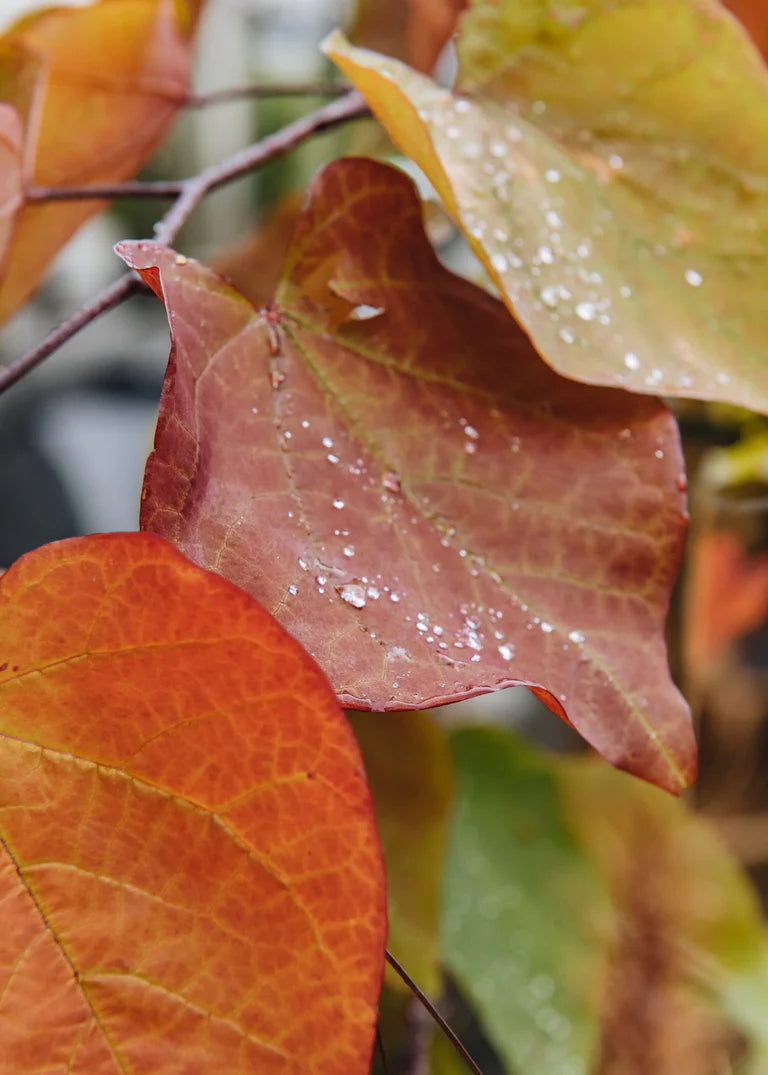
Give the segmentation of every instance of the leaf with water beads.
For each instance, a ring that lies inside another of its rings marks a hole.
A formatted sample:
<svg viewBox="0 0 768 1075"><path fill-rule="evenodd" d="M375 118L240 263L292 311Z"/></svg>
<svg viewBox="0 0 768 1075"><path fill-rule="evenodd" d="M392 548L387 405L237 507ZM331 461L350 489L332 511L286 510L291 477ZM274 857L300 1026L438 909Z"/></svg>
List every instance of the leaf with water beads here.
<svg viewBox="0 0 768 1075"><path fill-rule="evenodd" d="M458 41L459 73L453 93L394 59L349 46L338 32L326 41L326 51L358 87L395 142L425 171L512 311L546 361L564 375L590 383L622 386L637 392L726 400L762 410L768 409L768 309L763 298L768 269L768 71L741 26L713 0L624 0L608 5L599 0L553 5L542 0L492 3L476 0L461 22Z"/></svg>
<svg viewBox="0 0 768 1075"><path fill-rule="evenodd" d="M414 186L400 172L372 161L349 159L332 164L314 180L273 307L260 313L207 268L154 243L123 243L120 253L163 298L171 325L173 351L164 387L155 445L145 477L142 525L173 540L195 561L220 572L257 597L315 655L346 707L383 710L432 706L516 683L529 684L551 709L567 719L612 762L676 792L690 780L696 763L688 709L669 678L663 630L685 528L682 464L675 420L658 400L575 384L554 374L538 357L499 301L442 268L424 234Z"/></svg>

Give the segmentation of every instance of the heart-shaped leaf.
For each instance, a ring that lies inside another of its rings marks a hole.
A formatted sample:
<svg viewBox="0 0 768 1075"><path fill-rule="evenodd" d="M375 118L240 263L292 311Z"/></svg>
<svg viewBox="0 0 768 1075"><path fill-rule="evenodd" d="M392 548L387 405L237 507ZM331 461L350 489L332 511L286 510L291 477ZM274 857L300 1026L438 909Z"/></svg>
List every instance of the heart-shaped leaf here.
<svg viewBox="0 0 768 1075"><path fill-rule="evenodd" d="M394 59L349 46L338 32L326 42L326 51L359 89L396 144L424 170L539 353L560 373L589 383L625 386L633 391L725 400L768 410L768 310L764 296L768 270L768 70L742 27L714 0L568 0L554 5L547 0L476 0L462 19L458 39L459 73L453 93Z"/></svg>
<svg viewBox="0 0 768 1075"><path fill-rule="evenodd" d="M16 108L23 123L24 181L43 186L73 185L119 181L132 177L159 144L188 92L190 36L200 5L184 0L101 0L84 8L49 8L21 21L0 38L0 86L3 100ZM54 201L22 205L14 215L13 226L0 233L0 321L6 319L31 295L52 256L90 215L104 207L101 201Z"/></svg>
<svg viewBox="0 0 768 1075"><path fill-rule="evenodd" d="M10 1073L64 1072L156 1074L199 1071L235 1073L368 1073L386 929L382 864L369 794L354 739L319 668L268 614L229 582L201 570L154 534L114 534L55 543L22 557L0 580L0 1067Z"/></svg>
<svg viewBox="0 0 768 1075"><path fill-rule="evenodd" d="M500 302L441 267L424 235L413 185L400 172L372 161L349 159L330 165L316 180L297 231L274 307L261 314L210 270L154 243L123 243L119 251L165 301L174 343L154 447L145 478L142 525L171 539L195 561L217 570L255 595L314 655L348 708L397 709L433 705L516 683L528 684L615 764L678 791L694 772L694 747L687 708L669 678L662 627L685 528L682 465L675 422L658 400L582 386L558 377L542 363Z"/></svg>

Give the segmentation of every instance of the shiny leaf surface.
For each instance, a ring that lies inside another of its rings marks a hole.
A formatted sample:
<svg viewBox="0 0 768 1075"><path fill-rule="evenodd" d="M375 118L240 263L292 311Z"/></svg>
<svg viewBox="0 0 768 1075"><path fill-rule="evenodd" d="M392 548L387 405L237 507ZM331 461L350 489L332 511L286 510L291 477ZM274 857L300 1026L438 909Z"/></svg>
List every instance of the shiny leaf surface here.
<svg viewBox="0 0 768 1075"><path fill-rule="evenodd" d="M623 386L637 392L728 400L761 410L768 408L768 314L763 294L768 271L768 70L741 26L715 0L623 0L607 5L601 0L553 4L540 0L476 0L460 21L459 73L453 93L394 59L348 46L340 33L329 38L325 49L360 90L396 144L425 171L509 306L546 361L563 374L584 382Z"/></svg>
<svg viewBox="0 0 768 1075"><path fill-rule="evenodd" d="M59 542L28 554L1 576L0 591L0 1073L12 1075L54 1072L164 1075L205 1070L238 1073L368 1072L386 931L383 874L370 799L355 741L320 670L267 613L233 585L198 568L156 535L116 534Z"/></svg>
<svg viewBox="0 0 768 1075"><path fill-rule="evenodd" d="M354 159L331 164L314 183L290 252L275 307L261 314L205 267L152 243L121 243L121 253L164 299L174 340L154 449L146 471L142 523L255 595L315 655L346 707L382 710L423 707L522 682L533 689L613 762L677 792L693 776L695 753L687 709L669 678L662 627L684 533L684 483L675 423L659 401L567 382L545 367L499 301L442 268L422 233L419 203L407 178L382 164Z"/></svg>

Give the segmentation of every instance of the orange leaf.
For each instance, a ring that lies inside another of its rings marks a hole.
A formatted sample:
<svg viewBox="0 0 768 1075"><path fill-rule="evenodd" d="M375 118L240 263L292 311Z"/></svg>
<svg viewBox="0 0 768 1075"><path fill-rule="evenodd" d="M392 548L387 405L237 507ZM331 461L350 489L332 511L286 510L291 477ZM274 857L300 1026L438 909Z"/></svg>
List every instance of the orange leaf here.
<svg viewBox="0 0 768 1075"><path fill-rule="evenodd" d="M196 561L220 572L258 597L315 656L346 706L374 710L419 708L519 683L530 685L552 710L568 720L613 763L677 792L693 777L695 750L687 707L669 678L663 624L685 530L682 460L675 421L659 400L567 382L544 365L500 302L441 267L422 230L420 205L406 176L372 160L348 159L332 163L314 181L287 260L275 307L260 313L207 268L156 243L122 243L118 250L164 300L174 340L155 441L145 478L142 526L168 537Z"/></svg>
<svg viewBox="0 0 768 1075"><path fill-rule="evenodd" d="M189 41L182 28L190 18L189 0L178 11L171 0L104 0L84 8L50 8L20 22L0 38L0 83L4 99L18 110L24 122L25 181L50 186L120 181L132 177L160 143L189 89ZM103 207L102 201L29 203L16 214L13 233L0 234L0 321L4 320L24 302L37 285L50 259L88 217Z"/></svg>
<svg viewBox="0 0 768 1075"><path fill-rule="evenodd" d="M60 542L27 554L0 581L0 1067L2 1075L66 1072L162 1075L190 1072L365 1074L370 1060L386 929L381 858L368 791L355 741L320 670L268 614L234 586L196 567L155 535L111 534Z"/></svg>

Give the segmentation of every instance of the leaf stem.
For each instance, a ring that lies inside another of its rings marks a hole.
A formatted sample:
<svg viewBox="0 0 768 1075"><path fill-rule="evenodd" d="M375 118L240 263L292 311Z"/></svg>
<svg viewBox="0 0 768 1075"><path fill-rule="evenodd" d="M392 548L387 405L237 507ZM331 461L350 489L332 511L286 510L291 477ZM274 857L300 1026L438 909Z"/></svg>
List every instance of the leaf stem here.
<svg viewBox="0 0 768 1075"><path fill-rule="evenodd" d="M411 978L393 955L386 949L385 956L387 961L393 969L405 983L443 1032L472 1072L476 1075L483 1075L481 1070L451 1027L427 997Z"/></svg>

